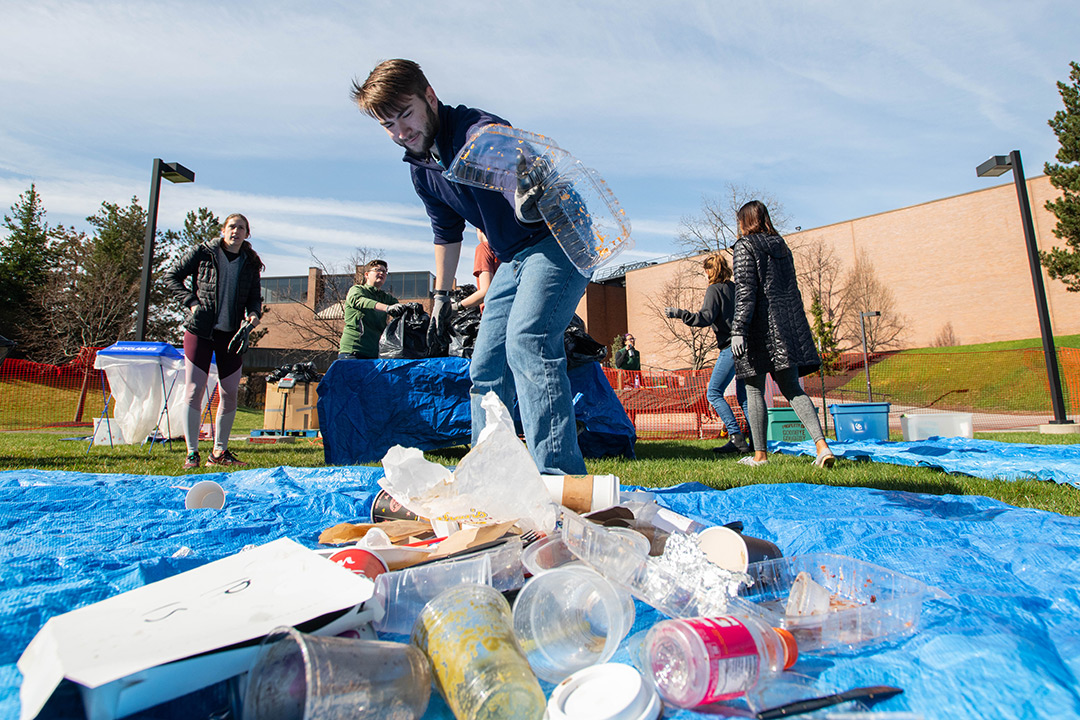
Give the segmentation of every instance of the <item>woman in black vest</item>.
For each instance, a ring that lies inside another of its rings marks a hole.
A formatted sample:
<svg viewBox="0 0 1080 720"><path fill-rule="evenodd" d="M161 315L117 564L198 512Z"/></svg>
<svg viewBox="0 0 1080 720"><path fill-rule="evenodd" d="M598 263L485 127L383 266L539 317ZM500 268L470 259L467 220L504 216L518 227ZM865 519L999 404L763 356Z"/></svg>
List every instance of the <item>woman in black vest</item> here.
<svg viewBox="0 0 1080 720"><path fill-rule="evenodd" d="M206 388L212 356L216 356L220 398L215 426L214 446L206 462L207 466L245 465L228 450L228 441L237 408L237 393L242 373L242 354L247 348L248 334L259 322L262 313L261 280L262 262L249 241L250 224L242 214L233 214L226 218L220 237L190 248L166 274L167 286L184 309L185 401L187 407L185 434L188 454L183 468L199 467L201 461L198 446L202 398Z"/></svg>

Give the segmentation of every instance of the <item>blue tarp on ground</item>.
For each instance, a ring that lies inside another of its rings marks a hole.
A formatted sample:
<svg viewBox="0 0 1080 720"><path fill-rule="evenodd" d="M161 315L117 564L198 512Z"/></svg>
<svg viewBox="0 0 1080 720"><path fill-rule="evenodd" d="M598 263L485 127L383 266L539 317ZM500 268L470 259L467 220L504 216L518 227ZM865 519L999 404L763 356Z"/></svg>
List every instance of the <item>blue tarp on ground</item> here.
<svg viewBox="0 0 1080 720"><path fill-rule="evenodd" d="M946 438L935 437L917 442L859 441L854 440L830 442L830 446L837 457L851 460L870 460L876 462L912 466L921 466L988 479L1011 480L1045 480L1080 487L1080 444L1066 445L1041 445L1003 442L957 437ZM811 441L797 442L769 442L770 451L796 455L816 456L816 449Z"/></svg>
<svg viewBox="0 0 1080 720"><path fill-rule="evenodd" d="M329 466L379 462L391 447L398 444L427 451L470 443L471 428L469 398L469 359L446 357L418 360L338 360L333 363L318 385L318 409L320 430L323 436L325 461ZM576 419L582 429L578 437L584 457L624 456L633 459L636 432L598 363L588 363L568 370L572 392L582 396L575 406Z"/></svg>
<svg viewBox="0 0 1080 720"><path fill-rule="evenodd" d="M986 717L1007 718L1076 717L1080 711L1080 518L1018 508L979 496L943 496L799 484L757 485L720 492L691 483L657 493L660 501L678 511L715 524L743 520L746 533L776 542L786 555L834 551L926 581L948 596L924 602L921 631L909 638L853 654L803 657L793 670L814 679L819 694L861 686L887 684L905 688L905 694L877 706L877 710L912 710L928 718ZM199 476L219 481L229 492L224 510L184 511L179 478L30 471L0 472L0 690L0 718L17 716L19 676L13 663L47 618L229 555L246 546L287 536L313 548L322 528L364 518L382 473L380 468L347 467L310 469L278 468ZM655 611L639 603L635 634L660 619ZM452 717L434 693L428 720L448 720ZM141 718L198 718L193 713L146 712ZM691 718L699 715L681 710L666 717ZM614 660L629 661L625 644Z"/></svg>

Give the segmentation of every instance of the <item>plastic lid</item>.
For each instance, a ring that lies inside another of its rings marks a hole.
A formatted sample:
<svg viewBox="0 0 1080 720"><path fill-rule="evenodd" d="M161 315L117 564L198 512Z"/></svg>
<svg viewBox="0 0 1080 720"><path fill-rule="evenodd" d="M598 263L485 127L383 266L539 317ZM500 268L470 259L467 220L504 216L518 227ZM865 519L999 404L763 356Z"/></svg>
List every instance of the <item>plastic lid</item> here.
<svg viewBox="0 0 1080 720"><path fill-rule="evenodd" d="M544 717L550 720L654 720L660 717L662 704L659 696L651 684L647 683L636 669L631 666L619 663L608 663L589 667L575 673L560 683L553 691Z"/></svg>
<svg viewBox="0 0 1080 720"><path fill-rule="evenodd" d="M773 629L780 638L784 647L784 660L783 669L787 670L798 660L798 647L795 639L791 633L785 629L773 627Z"/></svg>

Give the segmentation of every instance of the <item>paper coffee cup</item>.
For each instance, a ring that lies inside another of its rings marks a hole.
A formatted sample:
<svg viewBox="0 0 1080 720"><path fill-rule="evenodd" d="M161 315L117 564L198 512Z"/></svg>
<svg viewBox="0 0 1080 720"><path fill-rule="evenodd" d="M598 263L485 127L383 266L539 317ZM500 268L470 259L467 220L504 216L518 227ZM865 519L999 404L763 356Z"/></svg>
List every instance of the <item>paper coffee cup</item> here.
<svg viewBox="0 0 1080 720"><path fill-rule="evenodd" d="M359 548L353 547L340 550L331 555L329 559L337 564L354 573L372 580L388 570L387 564L374 552Z"/></svg>
<svg viewBox="0 0 1080 720"><path fill-rule="evenodd" d="M586 513L610 507L619 501L619 477L612 475L543 475L542 478L550 496L554 501L580 514Z"/></svg>
<svg viewBox="0 0 1080 720"><path fill-rule="evenodd" d="M716 526L703 530L697 534L699 546L711 562L724 569L739 572L747 572L749 561L749 554L747 546L740 534L726 527Z"/></svg>
<svg viewBox="0 0 1080 720"><path fill-rule="evenodd" d="M185 499L185 508L190 509L198 509L202 508L217 509L223 508L225 503L225 491L217 482L206 480L197 483L187 491Z"/></svg>

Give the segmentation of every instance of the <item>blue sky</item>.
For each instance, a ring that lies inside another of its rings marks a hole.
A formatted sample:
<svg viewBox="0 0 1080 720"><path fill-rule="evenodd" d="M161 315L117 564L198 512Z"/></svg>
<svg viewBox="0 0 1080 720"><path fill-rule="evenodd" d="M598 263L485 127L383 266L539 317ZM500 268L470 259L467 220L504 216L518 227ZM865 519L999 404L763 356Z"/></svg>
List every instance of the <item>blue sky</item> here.
<svg viewBox="0 0 1080 720"><path fill-rule="evenodd" d="M403 56L420 62L441 101L490 109L523 129L546 134L602 174L632 221L635 245L623 262L668 256L681 220L699 213L703 196L718 196L730 183L767 192L782 202L793 226L816 227L1007 182L976 177L974 167L991 155L1021 149L1028 176L1037 175L1059 146L1046 121L1062 107L1055 83L1068 78L1069 60L1080 60L1080 4L1074 0L889 2L824 1L755 3L621 0L528 3L335 1L277 2L0 0L0 205L6 211L33 181L43 197L50 222L80 227L104 200L125 204L135 194L146 204L152 158L180 162L196 172L196 184L162 186L159 227L180 227L185 211L206 205L220 215L244 212L269 275L305 274L314 254L331 267L343 263L360 247L383 250L394 271L432 268L430 229L396 145L349 101L350 83L384 59Z"/></svg>

